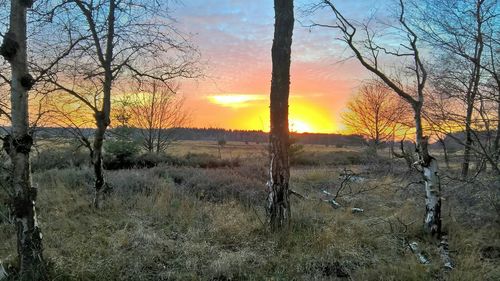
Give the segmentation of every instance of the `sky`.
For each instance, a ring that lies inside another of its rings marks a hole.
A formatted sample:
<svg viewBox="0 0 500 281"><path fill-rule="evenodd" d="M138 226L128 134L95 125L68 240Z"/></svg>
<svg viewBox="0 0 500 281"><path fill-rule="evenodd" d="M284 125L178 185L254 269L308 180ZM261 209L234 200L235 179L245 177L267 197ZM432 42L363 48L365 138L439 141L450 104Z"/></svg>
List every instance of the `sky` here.
<svg viewBox="0 0 500 281"><path fill-rule="evenodd" d="M191 34L193 43L198 46L201 53L205 77L194 81L183 81L181 91L186 99L187 108L191 113L190 127L214 127L230 129L259 130L269 131L269 98L271 75L271 50L274 28L274 12L272 0L184 0L172 9L181 31ZM295 0L296 18L292 48L290 108L290 130L300 132L339 133L344 129L340 116L349 98L356 90L362 80L368 78L368 72L355 60L343 60L351 54L340 41L335 40L336 34L331 30L318 28L312 29L306 27L312 19L300 12L308 0ZM382 7L382 1L370 0L354 0L350 1L338 1L340 10L350 18L362 19ZM327 22L333 18L326 12L315 15L315 20Z"/></svg>

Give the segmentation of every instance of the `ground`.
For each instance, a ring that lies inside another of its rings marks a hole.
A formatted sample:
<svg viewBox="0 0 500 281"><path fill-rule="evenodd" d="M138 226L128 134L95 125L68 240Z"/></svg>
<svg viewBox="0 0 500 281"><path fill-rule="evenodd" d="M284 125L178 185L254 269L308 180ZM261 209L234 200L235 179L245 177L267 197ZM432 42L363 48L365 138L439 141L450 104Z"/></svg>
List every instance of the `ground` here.
<svg viewBox="0 0 500 281"><path fill-rule="evenodd" d="M182 159L187 154L206 155L192 163L188 161L175 165L168 162L150 168L107 171L107 180L113 188L103 208L96 210L91 207L92 171L87 166L42 169L35 163L51 161L34 159L34 182L39 188L38 213L44 237L45 254L53 280L500 280L500 264L499 179L486 173L472 182L456 181L454 167L442 170L443 204L443 220L455 266L450 272L442 267L435 243L421 232L424 210L424 196L418 173L408 171L403 160L389 159L388 150L380 151L378 156L361 148L307 145L294 154L291 181L291 188L307 198L292 196L292 222L289 229L276 233L270 233L265 224L264 204L267 160L265 144L227 143L219 160L216 142L180 142L170 147L169 154ZM3 207L0 225L0 258L6 266L15 264L15 231L9 222L7 208ZM431 261L431 265L421 265L406 244L416 240ZM342 207L335 209L328 201L343 187L336 200ZM345 173L355 173L357 177L351 181L345 181ZM352 207L362 208L365 212L353 214ZM199 164L209 158L210 164Z"/></svg>

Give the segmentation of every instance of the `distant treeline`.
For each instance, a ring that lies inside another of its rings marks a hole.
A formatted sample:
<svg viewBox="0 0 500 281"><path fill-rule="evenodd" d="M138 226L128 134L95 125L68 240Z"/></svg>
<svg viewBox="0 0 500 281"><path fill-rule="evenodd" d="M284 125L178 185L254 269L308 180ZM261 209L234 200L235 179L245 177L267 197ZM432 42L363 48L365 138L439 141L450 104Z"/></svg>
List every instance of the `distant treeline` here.
<svg viewBox="0 0 500 281"><path fill-rule="evenodd" d="M176 129L171 129L176 139L181 140L202 140L213 141L222 139L228 141L251 142L260 143L268 141L268 133L262 131L250 130L230 130L214 128L174 128ZM292 132L291 137L299 143L308 144L337 145L347 145L360 146L364 144L364 140L361 136L355 135L328 134L312 133L296 133Z"/></svg>
<svg viewBox="0 0 500 281"><path fill-rule="evenodd" d="M224 140L230 142L235 141L239 142L260 143L264 143L268 141L268 133L262 131L252 130L230 130L218 128L171 128L165 132L171 139L180 141L184 140L199 141L215 141ZM318 133L296 133L292 132L291 136L297 143L308 144L314 144L340 146L361 146L365 144L365 140L361 136L357 135L328 134ZM66 128L41 127L36 129L36 136L41 139L48 138L71 138L75 136L70 129ZM140 138L142 129L132 128L127 128L128 136L132 138ZM124 128L115 128L108 131L108 137L114 137L122 132ZM93 128L81 128L80 133L91 138L94 132Z"/></svg>
<svg viewBox="0 0 500 281"><path fill-rule="evenodd" d="M252 130L231 130L219 128L174 128L166 130L166 135L170 136L172 140L177 141L187 140L194 141L216 141L220 140L231 141L255 143L264 143L268 141L268 133L262 131ZM368 144L362 136L358 135L327 134L321 133L298 133L292 132L291 136L297 143L339 146L362 146ZM36 136L40 139L55 138L75 138L70 128L42 127L38 127L35 131ZM445 145L450 149L457 149L461 147L457 140L461 140L464 136L464 132L457 132L447 135L444 139ZM128 134L132 139L141 138L141 129L133 128L127 128ZM80 133L92 139L94 131L92 128L80 128ZM118 132L123 130L123 128L116 128L108 131L106 136L113 138L117 136ZM480 132L477 134L479 138L486 137L487 132ZM438 142L434 142L430 144L436 148L442 145ZM8 129L6 126L1 128Z"/></svg>

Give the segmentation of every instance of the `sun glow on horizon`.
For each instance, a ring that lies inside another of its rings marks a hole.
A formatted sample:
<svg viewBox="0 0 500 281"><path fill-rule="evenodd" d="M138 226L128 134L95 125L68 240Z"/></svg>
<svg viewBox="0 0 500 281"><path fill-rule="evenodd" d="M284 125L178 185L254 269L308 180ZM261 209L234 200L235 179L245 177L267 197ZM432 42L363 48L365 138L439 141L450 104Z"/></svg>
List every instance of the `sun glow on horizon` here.
<svg viewBox="0 0 500 281"><path fill-rule="evenodd" d="M231 118L220 118L227 128L233 129L258 130L269 132L270 128L269 123L269 96L265 94L219 94L208 96L205 100L218 107L216 115L225 116L234 116ZM334 133L339 131L336 123L327 104L313 102L307 99L308 94L296 94L292 93L290 97L289 128L291 132L304 133Z"/></svg>
<svg viewBox="0 0 500 281"><path fill-rule="evenodd" d="M308 123L298 119L289 119L289 131L292 132L303 133L310 132L314 132L314 130L311 125L308 124Z"/></svg>

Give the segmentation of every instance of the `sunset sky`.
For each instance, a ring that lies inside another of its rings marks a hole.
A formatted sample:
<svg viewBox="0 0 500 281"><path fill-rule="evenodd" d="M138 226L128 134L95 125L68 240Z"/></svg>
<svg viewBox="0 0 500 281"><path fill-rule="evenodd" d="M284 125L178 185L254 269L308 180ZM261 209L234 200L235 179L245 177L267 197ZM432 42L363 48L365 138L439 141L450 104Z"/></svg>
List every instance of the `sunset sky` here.
<svg viewBox="0 0 500 281"><path fill-rule="evenodd" d="M219 127L231 129L244 129L269 130L269 97L271 74L271 50L273 35L274 13L272 0L184 0L182 4L176 5L174 14L179 23L180 29L193 35L193 41L201 51L206 78L183 83L182 91L187 100L186 105L192 112L191 127ZM343 128L340 115L350 95L354 93L361 80L368 77L368 73L354 60L339 62L350 55L341 42L335 40L335 34L332 30L322 29L310 29L304 26L311 22L299 10L307 1L295 1L296 11L296 19L292 50L292 72L291 77L290 122L291 130L327 133L340 132ZM351 18L361 19L381 7L383 1L367 0L337 1L341 10ZM329 20L320 14L314 19Z"/></svg>

